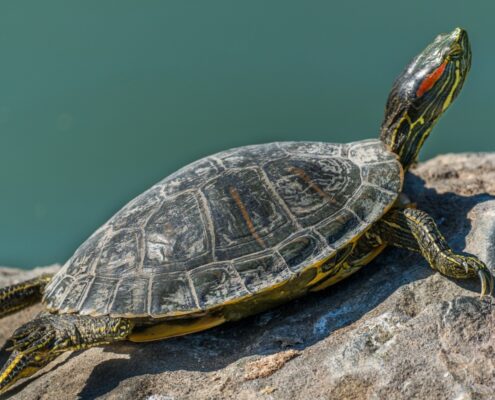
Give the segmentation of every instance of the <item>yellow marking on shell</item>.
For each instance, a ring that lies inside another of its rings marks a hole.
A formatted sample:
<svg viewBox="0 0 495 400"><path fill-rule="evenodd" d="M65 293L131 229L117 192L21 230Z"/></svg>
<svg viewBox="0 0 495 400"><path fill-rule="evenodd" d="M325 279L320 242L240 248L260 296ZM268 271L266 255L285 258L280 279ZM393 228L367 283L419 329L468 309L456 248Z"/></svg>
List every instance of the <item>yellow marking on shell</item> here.
<svg viewBox="0 0 495 400"><path fill-rule="evenodd" d="M238 192L234 187L230 187L229 190L231 196L240 210L242 216L247 226L250 233L260 245L264 248L266 248L266 244L256 231L256 230L247 210Z"/></svg>
<svg viewBox="0 0 495 400"><path fill-rule="evenodd" d="M249 300L254 297L270 292L276 293L278 289L282 287L287 284L287 281L282 281L253 295L248 295L222 303L221 305L212 308L207 312L213 312L217 309L220 309L230 305L235 305ZM309 265L302 270L298 275L302 275L309 270L314 269L319 270L321 267L323 265L336 255L332 254ZM313 279L310 283L314 281Z"/></svg>
<svg viewBox="0 0 495 400"><path fill-rule="evenodd" d="M455 66L456 64L455 76L455 80L450 92L443 106L442 111L445 111L450 105L452 101L454 92L460 83L461 79L460 72L460 65L459 61L456 61Z"/></svg>
<svg viewBox="0 0 495 400"><path fill-rule="evenodd" d="M344 259L342 263L345 267L339 273L332 277L324 281L310 289L311 293L312 292L323 290L337 283L355 272L363 266L369 263L376 257L386 248L387 244L385 243L380 246L373 249L372 251L353 263L352 265L348 263Z"/></svg>
<svg viewBox="0 0 495 400"><path fill-rule="evenodd" d="M184 320L173 320L151 325L143 330L132 333L128 336L128 340L135 342L144 342L153 341L190 334L212 328L226 322L226 319L221 315L219 316L207 316L199 318Z"/></svg>
<svg viewBox="0 0 495 400"><path fill-rule="evenodd" d="M157 323L140 332L138 331L130 333L126 339L137 342L158 340L200 331L219 325L228 320L236 319L253 314L253 309L257 307L262 311L270 308L272 306L263 307L264 304L280 304L293 297L288 289L313 270L317 273L318 269L336 255L335 252L313 262L287 280L279 282L256 293L248 294L222 303L206 309L195 309L184 311L176 311L161 315L154 316ZM312 278L302 286L298 287L298 295L302 295L310 290L308 283L315 284L319 283ZM365 232L362 232L347 243L343 244L342 248L358 241ZM236 312L235 318L231 318L231 310L239 306L243 307L241 312ZM383 211L378 220L394 206L395 202L391 202ZM113 317L132 318L137 318L136 314L128 315L112 315ZM400 167L400 182L404 182L404 169ZM336 282L330 281L325 287ZM320 279L327 275L321 274ZM353 268L351 272L358 270ZM147 314L142 318L148 318Z"/></svg>
<svg viewBox="0 0 495 400"><path fill-rule="evenodd" d="M168 322L181 319L183 320L196 318L200 319L209 316L216 314L214 313L222 314L224 309L228 309L229 307L252 303L258 305L258 301L261 297L265 301L271 300L275 301L284 300L288 295L284 289L284 287L292 282L296 281L313 269L317 269L334 257L334 253L314 261L288 280L277 283L254 294L248 294L214 306L206 309L199 309L184 311L176 311L163 315L155 316L158 325L160 320ZM391 202L388 206L384 208L383 212L377 220L385 214L394 206L395 202ZM342 248L358 240L365 232L362 233L343 245ZM401 184L404 180L404 171L402 166L399 171ZM112 315L116 317L131 318L136 318L136 315ZM319 283L313 279L310 279L312 284ZM129 339L133 336L135 333L131 333ZM309 291L307 283L305 287ZM262 297L268 295L267 299ZM327 275L320 275L321 278ZM248 312L246 315L250 315Z"/></svg>
<svg viewBox="0 0 495 400"><path fill-rule="evenodd" d="M323 271L322 268L327 262L331 262L334 257L338 256L337 252L336 254L335 254L325 262L319 265L314 267L317 271L316 275L313 280L310 281L307 285L307 287L311 288L320 281L330 274L342 264L346 260L353 250L357 241L357 240L350 242L347 246L347 248L345 252L335 265L327 271Z"/></svg>
<svg viewBox="0 0 495 400"><path fill-rule="evenodd" d="M375 258L387 247L387 243L382 243L381 245L373 249L373 250L354 262L352 266L363 266L368 264Z"/></svg>
<svg viewBox="0 0 495 400"><path fill-rule="evenodd" d="M285 285L298 278L312 269L316 269L320 267L335 255L332 254L307 266L290 280L277 283L254 294L250 294L230 300L205 310L189 311L174 312L162 317L165 324L167 324L175 321L180 324L186 321L203 320L203 328L193 331L196 332L218 325L228 320L221 316L224 309L241 304L246 304L251 301L255 301L266 294L271 294L270 299L277 300L286 297L286 293L282 290ZM217 323L213 325L206 324L207 318L214 318ZM129 334L128 339L132 341L135 336L138 332ZM166 332L164 336L160 332L160 337L166 337L179 336L177 335L170 336ZM163 325L163 328L156 328L163 331L167 325ZM145 341L160 340L149 338ZM220 315L217 318L212 316L216 314ZM224 318L221 323L219 318ZM162 324L158 320L156 324ZM187 334L187 332L180 334L183 335Z"/></svg>
<svg viewBox="0 0 495 400"><path fill-rule="evenodd" d="M339 273L332 277L326 280L320 284L310 289L311 292L315 292L323 290L339 282L347 277L353 273L357 270L344 261L341 265L347 266L346 268L342 268L342 269Z"/></svg>
<svg viewBox="0 0 495 400"><path fill-rule="evenodd" d="M247 304L251 301L255 302L262 296L266 294L270 294L269 300L282 300L288 295L282 288L290 282L290 280L278 283L255 294L252 294L228 301L206 310L198 310L198 313L190 312L185 312L170 314L165 318L176 317L176 319L163 320L140 331L131 332L126 339L133 342L146 342L160 340L202 331L220 325L228 320L223 314L223 310L228 310L230 306L235 306L242 303ZM293 277L293 280L310 270L315 269L316 271L321 270L321 266L330 260L336 254L334 253L311 264L305 267L298 275ZM312 279L305 287L307 291L311 285L316 283L327 275L327 273L320 273L318 280ZM328 282L325 286L326 287L346 277L347 275L339 275ZM363 235L360 235L346 245L350 245L357 240ZM349 274L356 271L358 269L353 267ZM392 205L384 209L384 213L388 211ZM378 254L382 249L381 248L374 253ZM404 175L401 170L401 177Z"/></svg>

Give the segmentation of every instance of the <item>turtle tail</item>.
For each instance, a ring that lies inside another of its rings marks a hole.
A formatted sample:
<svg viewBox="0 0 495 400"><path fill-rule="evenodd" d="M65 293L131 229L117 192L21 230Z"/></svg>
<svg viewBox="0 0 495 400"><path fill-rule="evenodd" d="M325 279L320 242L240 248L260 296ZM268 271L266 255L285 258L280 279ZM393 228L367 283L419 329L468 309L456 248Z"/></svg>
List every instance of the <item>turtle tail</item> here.
<svg viewBox="0 0 495 400"><path fill-rule="evenodd" d="M5 287L0 289L0 318L18 311L40 301L42 297L44 289L54 275L50 274L45 274L36 278L13 285Z"/></svg>

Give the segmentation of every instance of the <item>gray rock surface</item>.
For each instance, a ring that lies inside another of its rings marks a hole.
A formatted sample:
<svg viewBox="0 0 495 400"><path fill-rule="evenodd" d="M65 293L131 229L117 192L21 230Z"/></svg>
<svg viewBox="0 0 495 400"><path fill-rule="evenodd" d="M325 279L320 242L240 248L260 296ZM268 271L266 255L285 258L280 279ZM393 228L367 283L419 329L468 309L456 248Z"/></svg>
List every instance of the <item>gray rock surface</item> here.
<svg viewBox="0 0 495 400"><path fill-rule="evenodd" d="M2 397L21 399L141 399L158 400L201 399L489 399L495 398L495 309L492 298L479 299L480 284L476 281L454 281L434 273L419 256L395 249L389 249L374 262L350 278L322 293L308 296L267 313L191 336L145 344L125 343L64 355L34 376L18 384ZM476 254L494 268L495 261L495 154L443 155L417 166L407 178L406 192L419 207L431 213L454 248ZM3 319L0 326L0 346L11 332L42 309L39 305ZM0 286L27 278L40 271L0 269Z"/></svg>

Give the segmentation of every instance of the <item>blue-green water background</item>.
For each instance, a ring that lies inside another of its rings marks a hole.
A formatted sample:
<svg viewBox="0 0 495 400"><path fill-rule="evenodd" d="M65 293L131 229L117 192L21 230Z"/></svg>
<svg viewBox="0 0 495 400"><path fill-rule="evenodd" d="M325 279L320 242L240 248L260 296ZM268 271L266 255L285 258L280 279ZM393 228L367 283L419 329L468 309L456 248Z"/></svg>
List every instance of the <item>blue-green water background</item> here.
<svg viewBox="0 0 495 400"><path fill-rule="evenodd" d="M27 267L65 261L85 238L130 199L181 166L200 157L234 146L280 140L350 141L376 136L391 83L411 57L423 49L437 34L461 25L469 31L473 53L473 69L460 97L437 126L422 152L423 160L442 152L495 151L494 131L495 1L442 1L214 1L34 1L1 1L0 7L0 265Z"/></svg>

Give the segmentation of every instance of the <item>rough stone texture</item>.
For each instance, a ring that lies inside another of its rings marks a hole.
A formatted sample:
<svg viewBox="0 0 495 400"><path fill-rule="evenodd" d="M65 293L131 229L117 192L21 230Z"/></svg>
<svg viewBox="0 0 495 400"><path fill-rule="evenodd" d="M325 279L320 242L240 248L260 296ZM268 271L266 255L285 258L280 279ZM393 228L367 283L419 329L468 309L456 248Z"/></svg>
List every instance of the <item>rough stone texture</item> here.
<svg viewBox="0 0 495 400"><path fill-rule="evenodd" d="M215 399L493 399L495 395L495 310L492 299L479 299L480 284L476 281L454 281L433 272L419 256L391 248L377 260L350 278L324 292L309 296L264 314L198 334L166 341L144 344L124 343L61 357L31 378L19 384L3 396L20 399L148 399L152 400ZM454 248L476 254L491 266L495 266L495 248L492 244L495 231L495 154L443 155L417 166L407 178L406 192L418 206L432 214ZM16 327L38 313L42 307L37 306L1 321L0 345ZM245 379L254 366L272 363L279 358L285 362L269 376L252 380ZM37 272L2 269L0 273L0 285L7 284ZM298 357L285 361L284 352L291 349L299 351ZM279 353L283 354L257 363L253 362Z"/></svg>

